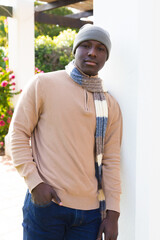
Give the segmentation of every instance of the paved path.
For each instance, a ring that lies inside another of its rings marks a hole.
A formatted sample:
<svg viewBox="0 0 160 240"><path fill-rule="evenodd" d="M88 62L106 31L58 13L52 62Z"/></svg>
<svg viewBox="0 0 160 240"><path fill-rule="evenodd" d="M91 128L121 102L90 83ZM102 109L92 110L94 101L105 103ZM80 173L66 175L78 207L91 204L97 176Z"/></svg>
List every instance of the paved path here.
<svg viewBox="0 0 160 240"><path fill-rule="evenodd" d="M14 168L11 161L8 157L4 156L0 156L0 240L21 240L23 239L22 234L22 224L21 226L22 220L22 208L26 191L26 186L24 182L23 177L22 179Z"/></svg>

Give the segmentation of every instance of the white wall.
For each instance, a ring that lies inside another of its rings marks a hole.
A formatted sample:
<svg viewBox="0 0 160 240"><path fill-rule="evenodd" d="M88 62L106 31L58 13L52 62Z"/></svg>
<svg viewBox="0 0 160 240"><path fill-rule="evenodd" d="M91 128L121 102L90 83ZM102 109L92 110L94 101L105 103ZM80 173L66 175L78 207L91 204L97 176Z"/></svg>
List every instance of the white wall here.
<svg viewBox="0 0 160 240"><path fill-rule="evenodd" d="M94 23L101 26L110 32L112 43L112 49L110 58L101 74L109 91L115 96L119 103L122 111L124 124L121 164L122 174L122 189L120 227L119 240L154 240L160 240L158 213L159 208L160 196L156 197L159 190L160 174L160 162L158 148L160 141L158 137L160 132L159 120L159 108L160 98L158 81L160 81L159 75L160 41L160 14L160 2L157 0L114 0L110 1L102 0L94 0ZM154 103L155 109L152 108Z"/></svg>
<svg viewBox="0 0 160 240"><path fill-rule="evenodd" d="M10 68L14 71L16 77L17 89L18 90L23 88L28 80L34 75L34 0L12 0L11 3L13 7L13 18L9 18L9 64Z"/></svg>
<svg viewBox="0 0 160 240"><path fill-rule="evenodd" d="M102 0L101 4L98 3L98 0L94 0L94 17L95 23L103 27L109 31L112 43L112 48L110 58L101 74L109 91L118 101L122 110L124 127L123 130L122 155L121 159L122 181L122 186L123 194L121 198L120 236L119 234L119 239L126 240L135 240L135 205L136 193L135 195L136 187L136 151L137 123L136 119L137 111L137 98L138 94L137 90L138 78L138 64L137 60L138 56L138 40L137 17L136 8L137 10L136 0L131 3L127 0L120 1L116 0L108 1Z"/></svg>
<svg viewBox="0 0 160 240"><path fill-rule="evenodd" d="M152 135L152 153L150 163L149 165L150 169L150 180L151 178L150 185L150 206L149 210L150 220L150 239L159 240L160 238L159 222L160 210L160 155L159 157L160 144L160 95L159 91L160 87L160 34L160 0L155 0L152 4L150 10L148 7L148 11L149 17L151 13L152 23L152 28L148 29L151 34L152 41L150 45L151 49L151 54L149 54L153 57L149 60L150 64L151 72L150 76L152 95L152 104L151 109L152 113L149 118L151 122L151 127L150 131ZM146 15L146 19L149 20Z"/></svg>

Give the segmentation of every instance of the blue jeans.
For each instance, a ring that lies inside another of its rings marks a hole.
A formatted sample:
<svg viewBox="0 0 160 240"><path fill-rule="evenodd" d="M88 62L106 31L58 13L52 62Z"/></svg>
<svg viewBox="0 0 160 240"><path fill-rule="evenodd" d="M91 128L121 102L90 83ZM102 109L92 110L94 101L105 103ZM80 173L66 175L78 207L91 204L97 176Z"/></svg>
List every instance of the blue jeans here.
<svg viewBox="0 0 160 240"><path fill-rule="evenodd" d="M56 203L52 202L44 206L40 206L33 203L31 199L31 193L27 192L24 204L23 211L23 227L24 231L23 236L23 240L96 240L99 228L101 222L101 218L99 209L91 210L78 210L62 206L60 206Z"/></svg>

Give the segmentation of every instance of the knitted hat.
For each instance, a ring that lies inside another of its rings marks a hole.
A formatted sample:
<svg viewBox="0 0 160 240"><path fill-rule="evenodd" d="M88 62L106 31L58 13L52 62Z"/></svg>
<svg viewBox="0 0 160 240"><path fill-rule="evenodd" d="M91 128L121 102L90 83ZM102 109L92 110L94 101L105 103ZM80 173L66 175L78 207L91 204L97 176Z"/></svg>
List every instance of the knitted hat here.
<svg viewBox="0 0 160 240"><path fill-rule="evenodd" d="M89 24L85 24L85 25L81 27L74 41L73 48L73 54L75 54L76 49L79 45L81 43L88 40L93 40L101 42L107 48L108 54L106 61L109 57L109 56L111 48L111 42L110 37L108 32L102 28L101 27Z"/></svg>

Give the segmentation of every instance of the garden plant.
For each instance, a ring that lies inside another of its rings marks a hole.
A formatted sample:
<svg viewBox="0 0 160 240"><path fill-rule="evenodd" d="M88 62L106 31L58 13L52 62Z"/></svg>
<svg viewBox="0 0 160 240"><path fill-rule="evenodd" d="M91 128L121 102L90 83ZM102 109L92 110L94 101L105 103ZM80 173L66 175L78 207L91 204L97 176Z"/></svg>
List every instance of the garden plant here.
<svg viewBox="0 0 160 240"><path fill-rule="evenodd" d="M2 153L4 150L4 139L8 132L9 127L11 120L13 112L13 106L11 101L14 95L20 94L21 90L17 91L15 90L15 86L16 84L14 80L15 78L15 76L12 70L8 68L8 58L4 58L4 60L3 67L5 62L5 68L0 67L0 152Z"/></svg>
<svg viewBox="0 0 160 240"><path fill-rule="evenodd" d="M71 29L66 29L68 30L63 30L59 35L52 38L49 36L41 35L43 36L38 36L35 40L35 62L36 66L45 72L55 71L57 70L64 69L65 66L73 59L72 48L74 40L76 35L76 31Z"/></svg>

